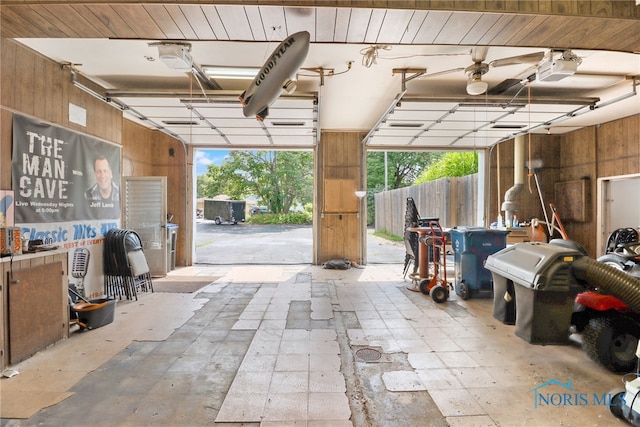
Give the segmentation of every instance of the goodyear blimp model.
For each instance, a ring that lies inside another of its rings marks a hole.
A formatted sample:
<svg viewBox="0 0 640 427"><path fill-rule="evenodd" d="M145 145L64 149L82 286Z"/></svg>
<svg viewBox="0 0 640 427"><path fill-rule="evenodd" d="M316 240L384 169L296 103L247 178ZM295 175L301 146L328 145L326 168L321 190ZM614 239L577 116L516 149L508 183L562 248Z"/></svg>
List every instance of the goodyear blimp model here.
<svg viewBox="0 0 640 427"><path fill-rule="evenodd" d="M308 53L310 40L310 32L302 31L289 36L279 44L269 57L248 88L241 94L239 98L243 105L243 113L245 117L255 116L261 122L268 114L268 108L280 95L283 89L290 90L294 84L291 79L302 65Z"/></svg>

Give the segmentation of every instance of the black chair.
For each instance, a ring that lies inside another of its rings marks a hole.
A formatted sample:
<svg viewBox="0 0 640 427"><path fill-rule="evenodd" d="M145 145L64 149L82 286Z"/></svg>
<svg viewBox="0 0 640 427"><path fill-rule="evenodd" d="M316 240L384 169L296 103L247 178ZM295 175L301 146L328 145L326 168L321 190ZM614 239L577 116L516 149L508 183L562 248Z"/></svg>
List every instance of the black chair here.
<svg viewBox="0 0 640 427"><path fill-rule="evenodd" d="M607 243L605 250L605 254L613 252L620 246L625 244L640 241L638 231L630 227L625 228L620 228L613 231L608 238Z"/></svg>
<svg viewBox="0 0 640 427"><path fill-rule="evenodd" d="M419 225L420 220L418 211L413 198L409 197L408 196L406 206L404 240L406 252L403 273L403 278L405 278L411 264L413 262L413 270L412 275L417 274L419 263L417 254L419 246L418 238L418 234L407 230L408 227L416 226Z"/></svg>

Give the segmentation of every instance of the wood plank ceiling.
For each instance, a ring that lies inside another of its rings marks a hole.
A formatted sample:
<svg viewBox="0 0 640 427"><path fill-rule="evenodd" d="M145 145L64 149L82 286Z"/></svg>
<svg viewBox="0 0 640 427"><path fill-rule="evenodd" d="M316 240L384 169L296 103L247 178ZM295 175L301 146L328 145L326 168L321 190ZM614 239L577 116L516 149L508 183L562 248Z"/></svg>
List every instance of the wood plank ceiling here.
<svg viewBox="0 0 640 427"><path fill-rule="evenodd" d="M356 7L356 2L350 7L301 7L337 3L329 1L300 1L301 6L272 6L284 3L272 1L248 2L190 2L186 4L148 1L143 3L122 1L100 2L6 1L1 5L1 36L12 38L99 38L122 39L268 41L275 26L287 34L303 30L311 31L313 42L324 43L455 44L468 45L529 46L580 49L599 49L638 52L640 44L640 13L632 1L610 1L496 2L433 2L374 1L366 2L384 8ZM520 10L487 11L487 4L519 3ZM471 10L436 10L447 7L455 9L466 6ZM543 3L551 3L552 10L544 13ZM522 6L528 3L539 3L538 8L530 5L528 10ZM586 6L588 12L578 10ZM564 8L567 16L561 15Z"/></svg>
<svg viewBox="0 0 640 427"><path fill-rule="evenodd" d="M0 7L0 33L3 38L14 38L56 60L84 64L88 71L79 66L79 73L105 87L104 95L130 107L134 119L149 126L156 126L192 144L207 146L271 146L306 147L316 145L320 129L348 129L369 132L365 142L372 147L466 148L491 145L520 131L550 129L545 123L570 116L603 99L595 89L554 87L538 89L534 96L555 94L570 99L590 99L584 102L546 102L523 98L528 91L520 91L517 103L511 98L471 98L464 92L467 76L463 71L431 80L418 82L396 99L406 82L396 74L392 79L389 68L409 68L417 61L388 59L383 80L368 80L376 65L360 68L369 74L358 79L370 86L356 87L357 82L333 85L331 72L343 71L330 64L344 64L355 59L352 54L372 46L407 52L414 57L430 57L429 70L463 69L472 63L468 50L475 46L490 46L490 60L542 50L583 50L587 67L598 60L598 51L624 51L631 63L620 67L610 63L611 70L592 69L593 73L624 81L640 73L636 52L640 52L640 8L632 1L530 1L506 2L366 1L367 7L357 7L358 2L316 1L293 2L259 1L193 1L188 4L150 0L144 3L122 1L106 2L4 1ZM302 79L295 97L283 96L272 106L269 119L262 123L243 117L236 101L239 82L220 82L223 91L201 90L201 95L187 90L190 78L172 78L130 65L125 77L89 66L97 55L81 57L73 40L85 41L88 47L95 39L121 43L119 52L145 48L150 41L187 41L193 44L193 58L213 65L260 65L260 60L249 63L233 53L239 43L255 46L255 57L263 58L267 48L287 35L304 30L311 32L312 50L304 66L317 69ZM360 100L360 106L346 105L345 110L354 116L351 122L340 121L346 114L331 102L351 86L355 94L371 96ZM531 63L502 74L492 68L485 78L491 86L527 70ZM206 55L221 43L232 48L214 59ZM575 122L559 132L582 126ZM319 84L326 71L326 88ZM601 89L615 84L608 80ZM67 39L69 52L62 51ZM372 88L381 93L373 97Z"/></svg>

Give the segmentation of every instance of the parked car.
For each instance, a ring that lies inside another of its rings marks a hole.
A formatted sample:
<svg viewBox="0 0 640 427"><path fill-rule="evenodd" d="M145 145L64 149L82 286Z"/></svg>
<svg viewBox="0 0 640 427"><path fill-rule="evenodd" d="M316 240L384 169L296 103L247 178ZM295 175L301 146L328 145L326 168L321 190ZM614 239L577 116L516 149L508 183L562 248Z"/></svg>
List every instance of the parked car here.
<svg viewBox="0 0 640 427"><path fill-rule="evenodd" d="M250 214L252 215L269 213L269 211L267 207L263 206L252 206L250 209Z"/></svg>

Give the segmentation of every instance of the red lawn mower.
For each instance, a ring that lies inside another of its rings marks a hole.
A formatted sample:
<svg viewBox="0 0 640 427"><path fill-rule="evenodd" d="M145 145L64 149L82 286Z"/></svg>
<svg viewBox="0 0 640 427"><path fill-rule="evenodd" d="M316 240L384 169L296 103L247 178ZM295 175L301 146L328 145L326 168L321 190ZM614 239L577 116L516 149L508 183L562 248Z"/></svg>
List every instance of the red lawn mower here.
<svg viewBox="0 0 640 427"><path fill-rule="evenodd" d="M608 239L605 255L598 258L597 262L614 268L625 273L628 278L623 286L615 286L615 292L603 284L609 285L615 280L611 270L599 270L592 272L591 277L586 279L590 290L577 295L571 322L582 335L582 347L590 358L614 372L631 372L637 367L636 352L640 335L640 312L635 304L640 298L637 294L637 288L640 281L640 243L637 230L630 228L622 228L614 231Z"/></svg>

